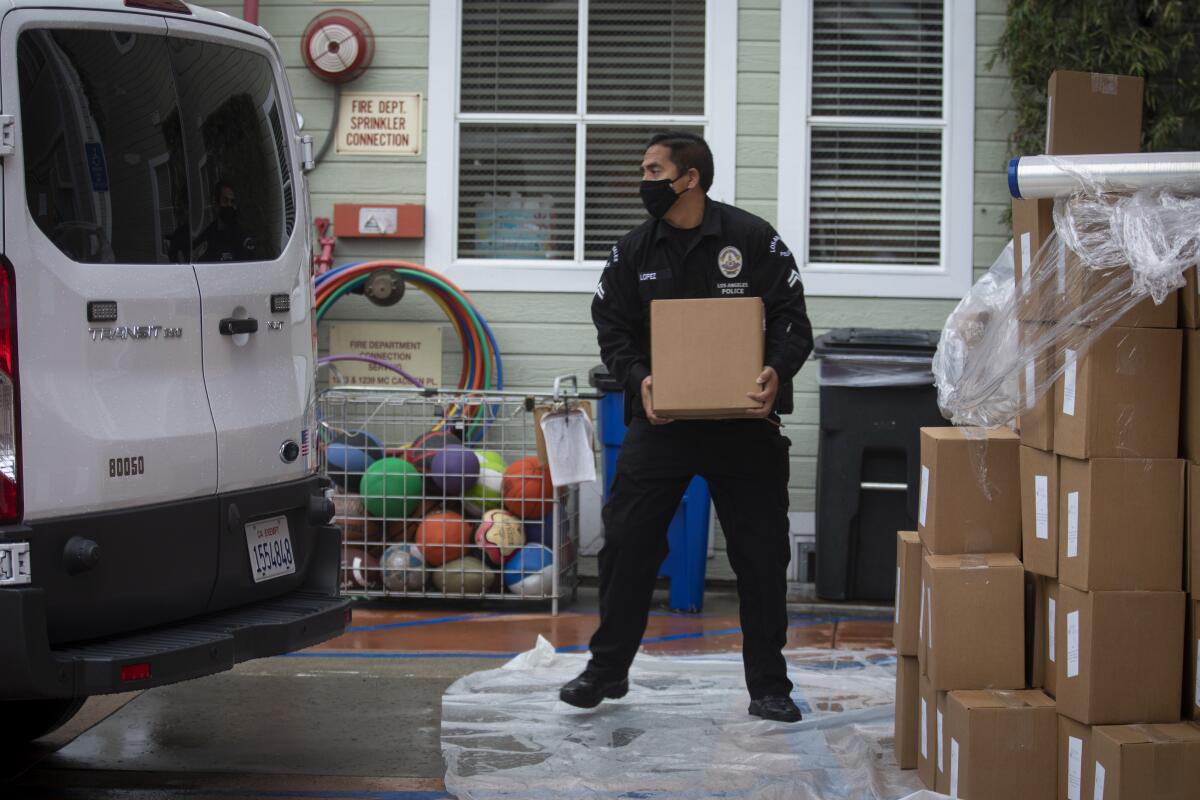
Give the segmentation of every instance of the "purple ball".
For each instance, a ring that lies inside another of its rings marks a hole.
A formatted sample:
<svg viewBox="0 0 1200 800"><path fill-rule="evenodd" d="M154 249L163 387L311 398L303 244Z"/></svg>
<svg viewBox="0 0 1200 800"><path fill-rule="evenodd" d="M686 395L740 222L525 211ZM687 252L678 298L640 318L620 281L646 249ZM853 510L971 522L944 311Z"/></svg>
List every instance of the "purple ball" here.
<svg viewBox="0 0 1200 800"><path fill-rule="evenodd" d="M471 451L458 445L449 445L435 453L430 462L428 473L435 485L447 496L460 496L475 485L478 480L480 467L478 457Z"/></svg>

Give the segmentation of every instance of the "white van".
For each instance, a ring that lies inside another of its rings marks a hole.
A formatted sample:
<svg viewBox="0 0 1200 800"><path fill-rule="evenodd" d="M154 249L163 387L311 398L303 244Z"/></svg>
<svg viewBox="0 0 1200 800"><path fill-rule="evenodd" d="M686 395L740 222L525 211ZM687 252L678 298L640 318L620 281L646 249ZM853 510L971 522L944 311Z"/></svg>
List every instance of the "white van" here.
<svg viewBox="0 0 1200 800"><path fill-rule="evenodd" d="M267 32L229 16L170 0L0 0L0 640L0 739L28 740L64 722L89 695L146 688L222 671L241 661L307 646L343 632L350 611L337 590L340 538L325 480L317 475L311 418L315 340L310 277L311 243L304 161L312 140L300 136L281 58Z"/></svg>

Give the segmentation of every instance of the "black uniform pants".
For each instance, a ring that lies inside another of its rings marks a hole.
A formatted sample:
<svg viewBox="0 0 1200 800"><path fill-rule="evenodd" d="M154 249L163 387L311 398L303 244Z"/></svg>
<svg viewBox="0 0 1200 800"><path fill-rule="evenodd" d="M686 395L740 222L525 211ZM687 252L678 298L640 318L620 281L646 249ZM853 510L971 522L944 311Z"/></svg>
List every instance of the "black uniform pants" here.
<svg viewBox="0 0 1200 800"><path fill-rule="evenodd" d="M727 541L728 555L737 579L746 681L752 700L767 695L788 695L792 688L781 651L786 643L788 620L786 608L787 568L790 558L788 510L788 440L767 420L677 421L658 427L636 417L629 427L621 449L609 499L604 508L605 543L599 555L601 623L590 641L591 669L604 677L619 678L628 671L644 634L658 570L668 551L667 529L690 480L698 474L707 481Z"/></svg>

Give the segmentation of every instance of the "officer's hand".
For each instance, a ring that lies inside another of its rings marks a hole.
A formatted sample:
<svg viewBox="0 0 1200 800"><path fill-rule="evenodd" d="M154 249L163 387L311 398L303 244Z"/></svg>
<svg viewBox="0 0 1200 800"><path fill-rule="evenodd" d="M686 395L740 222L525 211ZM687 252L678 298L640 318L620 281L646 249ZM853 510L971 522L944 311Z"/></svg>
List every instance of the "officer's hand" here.
<svg viewBox="0 0 1200 800"><path fill-rule="evenodd" d="M747 397L762 406L748 410L747 414L752 417L765 418L773 411L779 387L779 379L774 367L766 366L756 381L761 387L760 391L747 393Z"/></svg>
<svg viewBox="0 0 1200 800"><path fill-rule="evenodd" d="M648 420L654 425L661 425L670 423L672 420L660 417L655 414L653 410L652 389L652 376L647 376L642 382L641 387L642 403L647 415Z"/></svg>

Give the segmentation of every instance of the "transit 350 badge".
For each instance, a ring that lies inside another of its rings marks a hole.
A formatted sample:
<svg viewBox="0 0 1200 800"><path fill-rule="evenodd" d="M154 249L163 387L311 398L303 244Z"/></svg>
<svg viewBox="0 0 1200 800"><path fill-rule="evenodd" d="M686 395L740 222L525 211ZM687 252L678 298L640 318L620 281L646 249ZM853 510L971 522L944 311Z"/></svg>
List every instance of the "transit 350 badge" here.
<svg viewBox="0 0 1200 800"><path fill-rule="evenodd" d="M736 247L732 246L727 246L720 251L718 255L718 266L722 274L727 278L731 279L736 277L741 273L743 261L742 255Z"/></svg>

